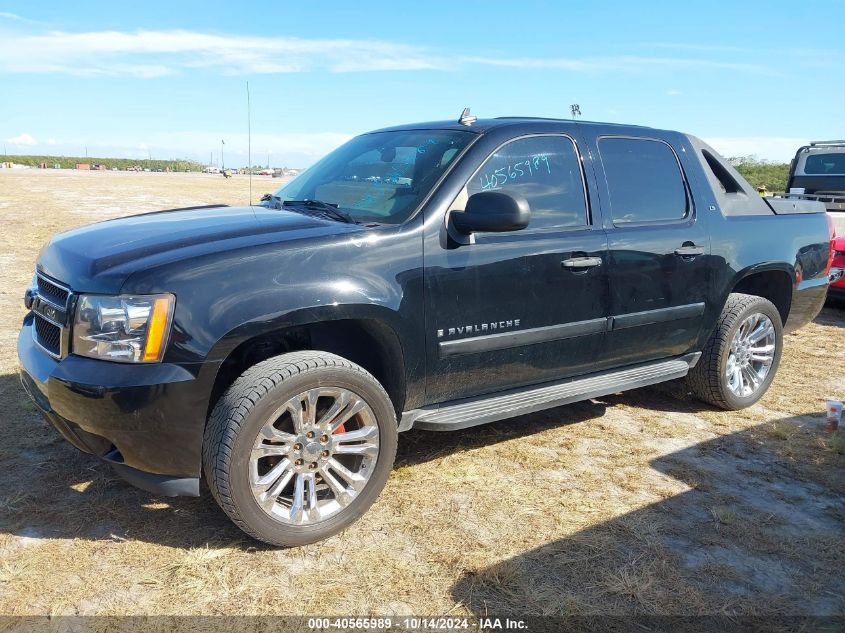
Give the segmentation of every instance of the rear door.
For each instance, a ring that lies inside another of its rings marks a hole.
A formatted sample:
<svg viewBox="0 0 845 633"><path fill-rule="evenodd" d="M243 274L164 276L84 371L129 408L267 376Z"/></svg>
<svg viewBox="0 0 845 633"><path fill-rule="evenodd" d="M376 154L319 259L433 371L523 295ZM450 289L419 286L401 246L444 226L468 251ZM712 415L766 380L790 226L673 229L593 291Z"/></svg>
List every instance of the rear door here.
<svg viewBox="0 0 845 633"><path fill-rule="evenodd" d="M655 138L644 136L599 135L594 142L594 166L603 185L601 189L605 228L608 238L611 323L607 338L609 356L617 366L684 354L695 349L700 335L710 284L708 265L710 246L703 211L696 208L678 153L689 151L682 144L681 137Z"/></svg>

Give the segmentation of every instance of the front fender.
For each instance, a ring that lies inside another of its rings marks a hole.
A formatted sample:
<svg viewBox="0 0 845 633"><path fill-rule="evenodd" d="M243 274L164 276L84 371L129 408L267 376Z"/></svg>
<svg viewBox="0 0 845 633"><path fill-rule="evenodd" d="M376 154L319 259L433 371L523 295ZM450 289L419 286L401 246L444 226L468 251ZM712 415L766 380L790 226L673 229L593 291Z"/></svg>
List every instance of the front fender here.
<svg viewBox="0 0 845 633"><path fill-rule="evenodd" d="M422 245L420 232L413 226L379 228L368 233L346 234L286 243L270 243L205 256L139 272L133 275L123 287L125 293L171 292L177 296L170 342L164 359L169 362L198 362L219 360L248 335L313 322L343 318L375 318L389 323L403 340L408 332L422 333Z"/></svg>
<svg viewBox="0 0 845 633"><path fill-rule="evenodd" d="M365 304L331 304L325 305L315 305L278 314L259 317L243 323L226 332L209 351L208 360L216 362L225 360L233 350L243 343L254 338L293 328L350 319L373 321L389 327L396 337L403 352L411 344L412 334L406 330L406 325L397 312L384 306Z"/></svg>

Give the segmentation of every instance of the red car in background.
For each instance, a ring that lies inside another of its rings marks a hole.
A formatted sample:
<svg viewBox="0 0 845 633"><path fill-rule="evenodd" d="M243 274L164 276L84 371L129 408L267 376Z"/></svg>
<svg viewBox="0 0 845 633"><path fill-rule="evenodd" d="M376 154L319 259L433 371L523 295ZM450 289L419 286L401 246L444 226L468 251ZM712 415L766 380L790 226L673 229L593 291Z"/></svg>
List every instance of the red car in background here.
<svg viewBox="0 0 845 633"><path fill-rule="evenodd" d="M845 300L845 275L842 274L845 269L845 235L834 238L832 242L833 248L833 259L831 269L831 279L833 280L829 286L828 297L842 301Z"/></svg>

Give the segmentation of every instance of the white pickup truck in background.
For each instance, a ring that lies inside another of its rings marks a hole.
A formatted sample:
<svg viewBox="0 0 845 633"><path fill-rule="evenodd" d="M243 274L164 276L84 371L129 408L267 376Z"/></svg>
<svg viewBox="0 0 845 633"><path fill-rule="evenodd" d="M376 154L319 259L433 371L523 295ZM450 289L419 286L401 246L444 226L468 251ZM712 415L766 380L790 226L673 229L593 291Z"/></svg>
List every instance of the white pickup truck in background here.
<svg viewBox="0 0 845 633"><path fill-rule="evenodd" d="M785 193L775 195L772 200L815 201L823 203L833 219L837 235L845 235L845 140L813 142L798 149L791 165ZM779 208L778 212L786 211Z"/></svg>

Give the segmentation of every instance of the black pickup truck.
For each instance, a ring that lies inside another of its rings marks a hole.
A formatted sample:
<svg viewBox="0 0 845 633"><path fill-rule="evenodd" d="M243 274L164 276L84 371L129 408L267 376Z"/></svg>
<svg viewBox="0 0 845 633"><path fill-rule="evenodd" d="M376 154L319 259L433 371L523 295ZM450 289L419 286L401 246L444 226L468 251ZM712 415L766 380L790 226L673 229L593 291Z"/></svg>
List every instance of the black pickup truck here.
<svg viewBox="0 0 845 633"><path fill-rule="evenodd" d="M814 319L826 296L831 251L829 227L823 212L778 214L712 149L691 135L643 127L529 118L475 119L464 115L461 120L400 126L357 136L255 206L176 209L106 221L55 236L39 255L18 346L23 385L49 422L73 445L110 463L122 477L137 486L164 495L199 495L201 476L231 520L254 537L280 546L310 543L340 531L365 512L389 478L400 431L458 429L685 376L692 394L725 410L748 407L767 391L780 361L783 334Z"/></svg>

